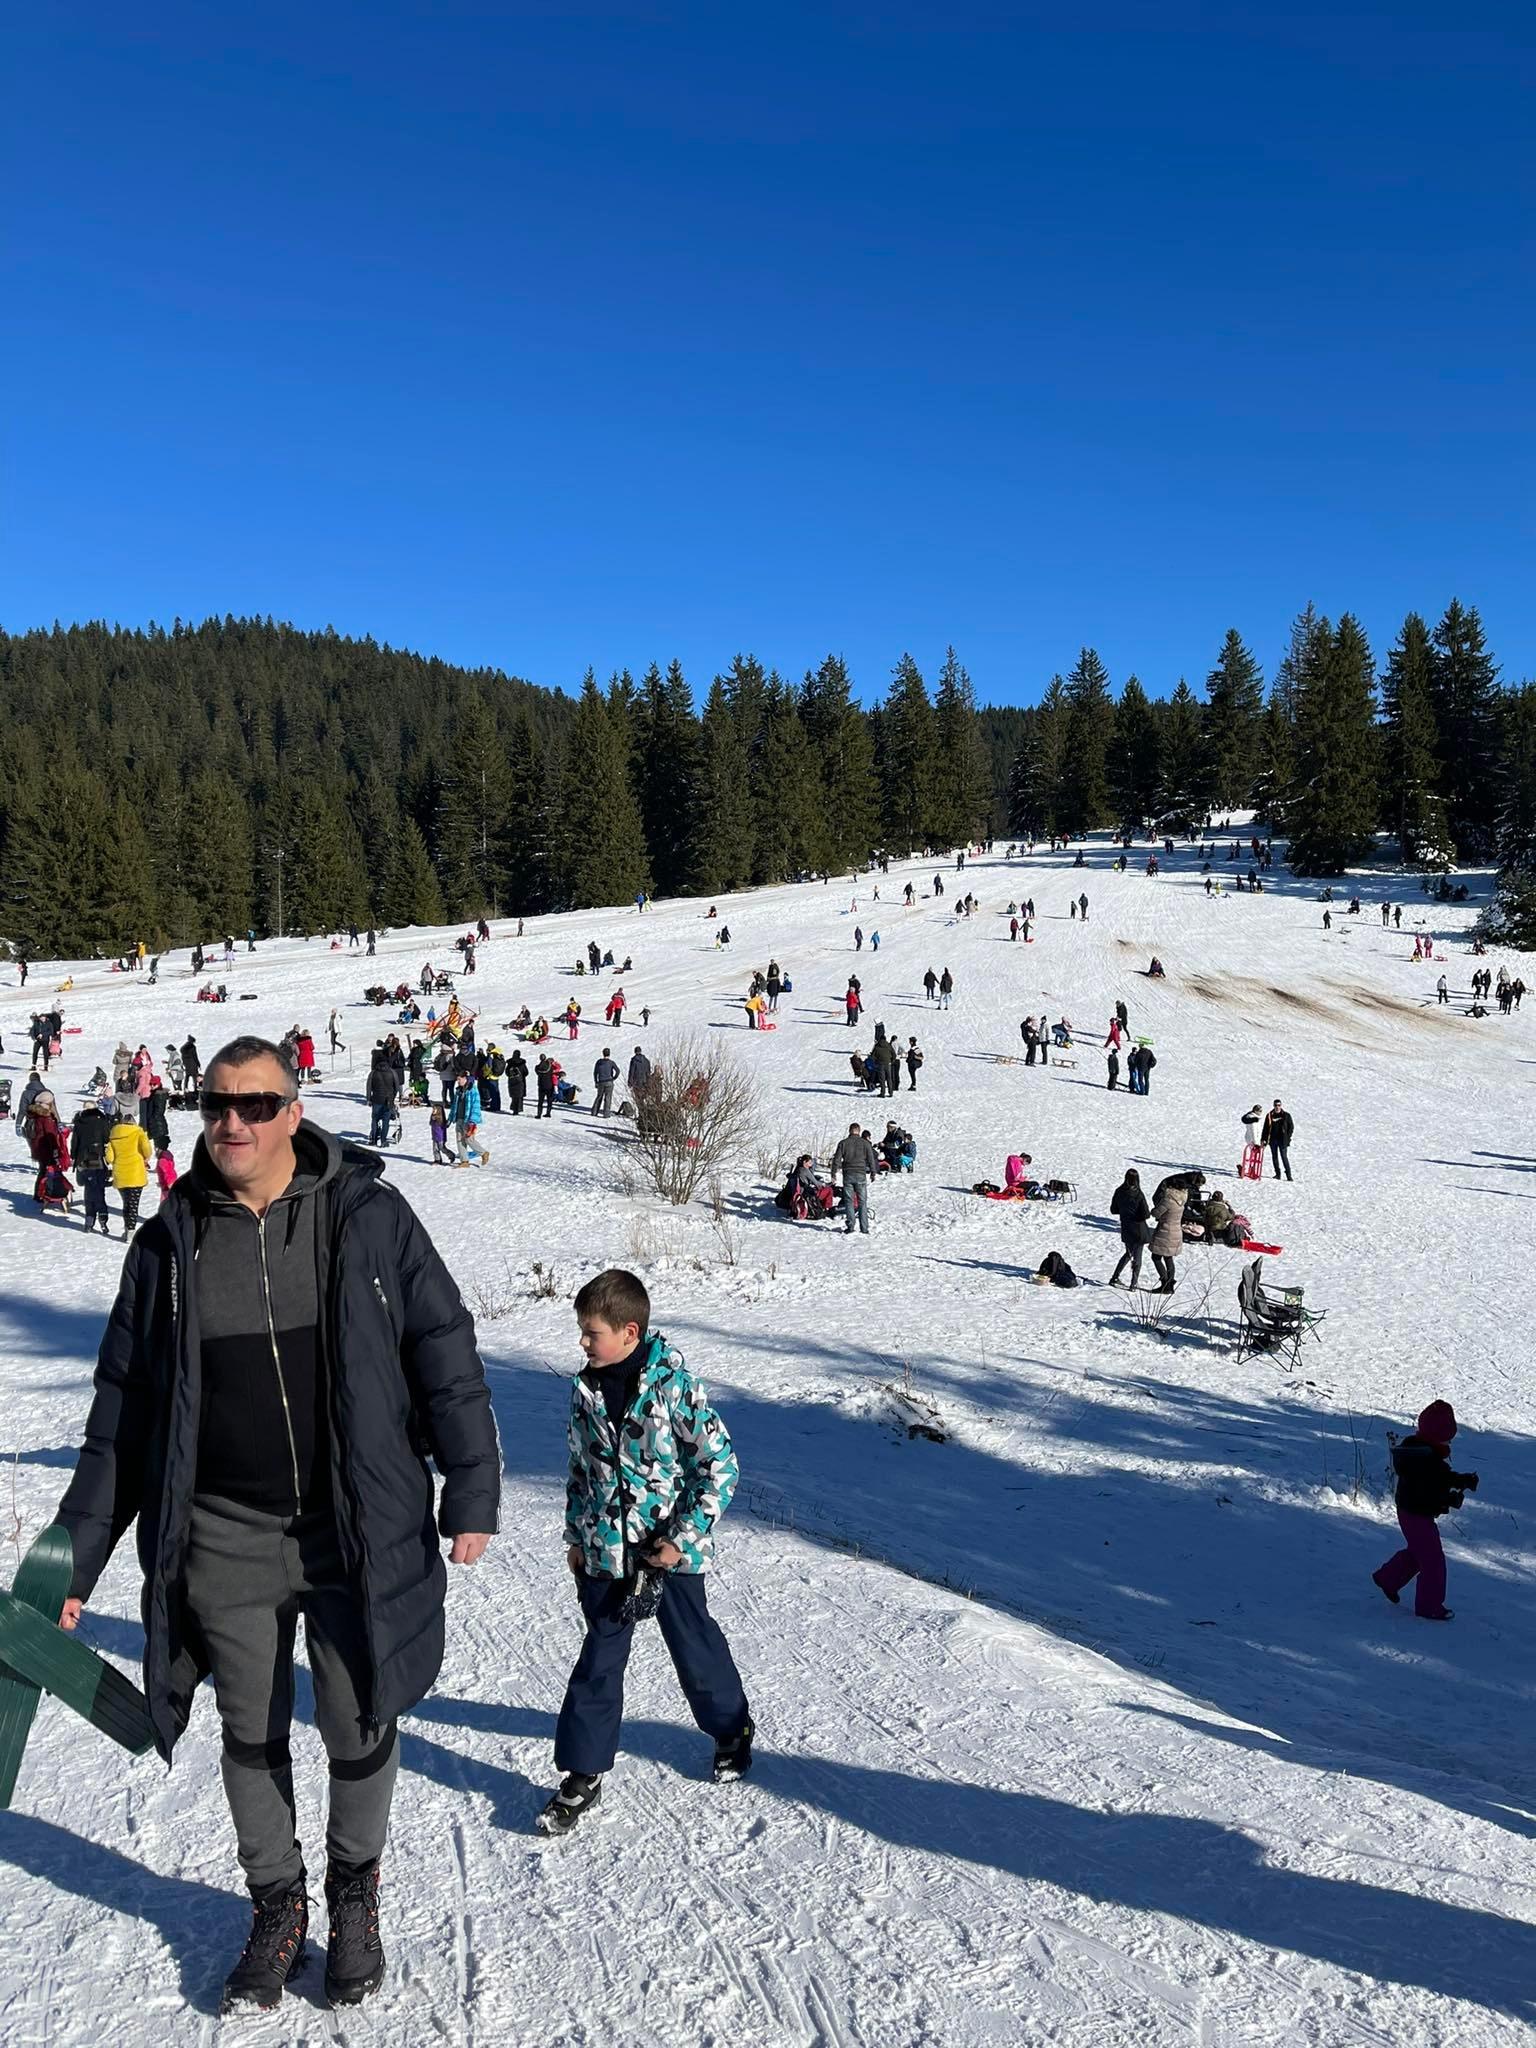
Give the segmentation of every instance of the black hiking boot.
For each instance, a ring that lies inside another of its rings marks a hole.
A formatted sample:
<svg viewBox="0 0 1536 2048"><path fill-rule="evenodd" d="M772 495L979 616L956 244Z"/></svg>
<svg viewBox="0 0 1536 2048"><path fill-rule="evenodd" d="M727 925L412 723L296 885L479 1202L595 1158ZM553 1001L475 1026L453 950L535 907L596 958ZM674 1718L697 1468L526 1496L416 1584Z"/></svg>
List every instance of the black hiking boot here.
<svg viewBox="0 0 1536 2048"><path fill-rule="evenodd" d="M325 1996L332 2007L358 2004L379 1989L386 1961L380 1938L378 1904L380 1883L379 1866L375 1864L357 1872L332 1865L325 1880L329 1925L325 1980Z"/></svg>
<svg viewBox="0 0 1536 2048"><path fill-rule="evenodd" d="M752 1767L752 1743L756 1727L749 1715L741 1732L736 1737L716 1743L712 1774L715 1783L728 1782L744 1776Z"/></svg>
<svg viewBox="0 0 1536 2048"><path fill-rule="evenodd" d="M305 1966L308 1923L308 1901L302 1874L297 1884L281 1883L253 1895L253 1924L240 1959L225 1982L221 2009L225 2014L249 2006L268 2012L279 2004L285 1986Z"/></svg>
<svg viewBox="0 0 1536 2048"><path fill-rule="evenodd" d="M539 1814L536 1824L540 1831L549 1835L562 1835L571 1831L583 1815L597 1805L601 1798L601 1774L591 1775L572 1772L564 1777L559 1788Z"/></svg>

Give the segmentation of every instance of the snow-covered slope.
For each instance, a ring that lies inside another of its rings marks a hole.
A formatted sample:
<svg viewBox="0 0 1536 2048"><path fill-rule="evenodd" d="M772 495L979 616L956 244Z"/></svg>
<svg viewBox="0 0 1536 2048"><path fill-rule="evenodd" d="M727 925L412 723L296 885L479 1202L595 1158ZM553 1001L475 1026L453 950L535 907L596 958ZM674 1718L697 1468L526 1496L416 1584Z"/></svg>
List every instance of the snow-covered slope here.
<svg viewBox="0 0 1536 2048"><path fill-rule="evenodd" d="M1160 879L1113 875L1101 844L1082 873L1061 858L978 859L934 901L929 867L853 885L791 887L730 899L728 952L694 903L541 920L485 946L469 992L490 1024L607 988L567 972L589 937L636 958L625 989L650 1030L584 1028L572 1071L681 1027L720 1032L760 1073L782 1153L884 1113L851 1089L841 1005L856 921L882 938L856 958L869 1015L926 1050L920 1089L895 1105L921 1145L916 1176L875 1187L872 1237L784 1222L750 1160L729 1206L730 1264L709 1218L622 1192L623 1138L582 1113L493 1122L489 1169L433 1170L421 1111L386 1168L420 1209L477 1314L508 1467L503 1532L480 1569L453 1574L443 1679L409 1724L385 1879L386 1991L344 2019L318 2007L318 1969L276 2019L245 2025L210 2017L245 1924L206 1697L172 1773L126 1759L45 1703L0 1842L0 2042L60 2047L252 2040L860 2048L1527 2042L1536 2013L1536 1785L1530 1750L1536 1461L1529 1396L1533 1021L1440 1010L1409 933L1433 920L1454 991L1467 987L1466 909L1428 911L1406 878L1404 930L1380 928L1381 880L1325 935L1313 891L1276 873L1266 896L1206 898L1189 854ZM572 1287L614 1261L643 1270L663 1329L709 1383L736 1439L744 1475L711 1587L762 1730L755 1775L717 1790L653 1630L636 1646L623 1753L598 1818L560 1845L531 1835L579 1621L559 1550ZM30 1168L13 1133L0 1134L0 1422L24 1542L44 1525L71 1466L122 1249L32 1212ZM387 937L375 962L291 940L235 961L242 1006L196 1008L184 960L155 987L79 966L58 1090L67 1103L113 1046L322 1025L340 1003L351 1048L306 1107L333 1130L361 1134L365 1052L386 1022L359 994L449 955L444 933ZM1127 1162L1145 1178L1199 1164L1234 1196L1327 1321L1295 1377L1234 1353L1237 1253L1193 1253L1158 1335L1105 1283L1118 1248L1107 1201ZM1436 1394L1454 1401L1483 1491L1447 1529L1455 1623L1437 1630L1382 1602L1368 1573L1395 1546L1384 1437ZM1295 1185L1236 1182L1240 1113L1280 1094L1296 1116ZM1149 1097L1107 1093L1098 1045L1117 997L1159 1055ZM124 1544L93 1602L88 1638L131 1666L139 1636L131 1545ZM1072 1206L990 1205L968 1191L1017 1148L1078 1189ZM1029 1070L1014 1060L1024 1010L1076 1021L1076 1066ZM738 997L772 952L794 977L774 1034L748 1035ZM0 995L8 1072L20 1091L26 1016L65 970ZM306 1839L318 1853L324 1768L312 1728L296 1738ZM935 1409L946 1442L906 1434L892 1384ZM1085 1279L1074 1293L1026 1284L1053 1246ZM1008 943L1007 899L1037 899L1037 943ZM920 986L927 965L955 973L955 1007L939 1015Z"/></svg>

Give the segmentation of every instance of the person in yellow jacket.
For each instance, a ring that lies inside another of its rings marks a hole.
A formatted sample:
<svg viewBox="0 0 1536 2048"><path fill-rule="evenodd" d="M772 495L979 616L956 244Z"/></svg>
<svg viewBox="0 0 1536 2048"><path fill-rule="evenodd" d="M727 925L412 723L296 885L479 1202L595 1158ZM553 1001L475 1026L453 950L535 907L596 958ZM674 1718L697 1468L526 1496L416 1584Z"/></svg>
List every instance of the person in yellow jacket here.
<svg viewBox="0 0 1536 2048"><path fill-rule="evenodd" d="M115 1124L104 1148L104 1160L111 1171L113 1184L123 1197L124 1239L131 1237L138 1224L140 1199L148 1178L149 1165L153 1155L149 1133L137 1123L123 1120Z"/></svg>

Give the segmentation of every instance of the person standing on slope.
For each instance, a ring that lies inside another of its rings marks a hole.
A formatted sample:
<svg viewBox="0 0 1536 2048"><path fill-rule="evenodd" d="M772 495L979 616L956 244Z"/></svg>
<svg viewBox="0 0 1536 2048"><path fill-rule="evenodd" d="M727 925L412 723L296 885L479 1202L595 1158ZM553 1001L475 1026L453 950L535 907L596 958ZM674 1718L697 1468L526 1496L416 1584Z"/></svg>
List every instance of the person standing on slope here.
<svg viewBox="0 0 1536 2048"><path fill-rule="evenodd" d="M836 1147L828 1164L834 1180L841 1175L846 1234L853 1234L856 1220L861 1235L869 1233L868 1181L879 1171L874 1148L863 1134L860 1124L854 1121L849 1128L849 1133Z"/></svg>
<svg viewBox="0 0 1536 2048"><path fill-rule="evenodd" d="M1271 1155L1274 1179L1281 1178L1282 1165L1287 1182L1292 1179L1289 1157L1289 1145L1295 1132L1291 1114L1283 1108L1281 1100L1276 1098L1270 1111L1264 1120L1260 1138L1261 1147L1267 1146Z"/></svg>
<svg viewBox="0 0 1536 2048"><path fill-rule="evenodd" d="M1121 1274L1129 1264L1131 1276L1126 1284L1132 1290L1138 1285L1143 1253L1147 1244L1147 1222L1149 1207L1136 1170L1129 1168L1111 1200L1111 1214L1118 1219L1123 1251L1111 1277L1110 1286L1119 1286Z"/></svg>
<svg viewBox="0 0 1536 2048"><path fill-rule="evenodd" d="M379 1987L385 1964L378 1928L379 1872L397 1763L396 1721L432 1688L442 1659L445 1574L438 1536L450 1541L452 1562L473 1565L496 1530L501 1459L471 1318L421 1224L369 1154L305 1123L292 1064L265 1039L236 1038L210 1064L194 1161L132 1245L101 1348L83 1450L57 1515L73 1539L75 1572L61 1625L73 1629L118 1540L136 1516L144 1581L144 1686L158 1750L169 1764L202 1677L211 1675L223 1733L222 1774L253 1909L251 1933L224 1990L225 2009L272 2009L304 1961L309 1910L289 1751L296 1624L303 1615L318 1729L330 1761L327 1994L333 2005L357 2003ZM444 1483L436 1504L429 1453Z"/></svg>
<svg viewBox="0 0 1536 2048"><path fill-rule="evenodd" d="M622 1725L624 1676L636 1623L654 1615L698 1727L714 1741L713 1779L721 1783L750 1771L755 1730L742 1682L724 1634L707 1609L705 1578L713 1560L713 1532L735 1489L739 1467L727 1433L703 1388L662 1336L649 1334L651 1299L637 1275L609 1268L584 1285L574 1302L585 1365L572 1384L565 1528L567 1566L575 1578L586 1634L556 1721L555 1763L562 1782L536 1819L543 1833L564 1836L601 1800L603 1776L614 1767Z"/></svg>

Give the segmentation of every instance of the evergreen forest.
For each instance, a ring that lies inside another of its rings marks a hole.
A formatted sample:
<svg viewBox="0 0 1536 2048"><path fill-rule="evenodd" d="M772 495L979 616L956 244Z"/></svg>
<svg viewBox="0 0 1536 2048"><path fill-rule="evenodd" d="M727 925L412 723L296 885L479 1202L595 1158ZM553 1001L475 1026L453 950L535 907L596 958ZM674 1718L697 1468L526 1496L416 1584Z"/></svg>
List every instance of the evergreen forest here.
<svg viewBox="0 0 1536 2048"><path fill-rule="evenodd" d="M704 895L859 865L876 852L944 851L977 838L1071 836L1106 827L1177 832L1253 807L1302 874L1335 874L1374 850L1423 871L1496 863L1502 886L1489 923L1496 936L1536 944L1536 684L1503 687L1476 611L1453 601L1433 626L1411 613L1380 664L1356 618L1302 611L1269 681L1237 630L1227 631L1200 686L1153 699L1133 674L1116 686L1092 647L1030 707L979 707L954 649L929 676L905 653L868 709L836 654L794 682L743 653L698 692L678 664L585 679L577 696L357 640L248 618L132 630L92 624L0 636L0 942L26 957L118 953L140 937L156 949L232 933L424 924L630 901L637 892Z"/></svg>

